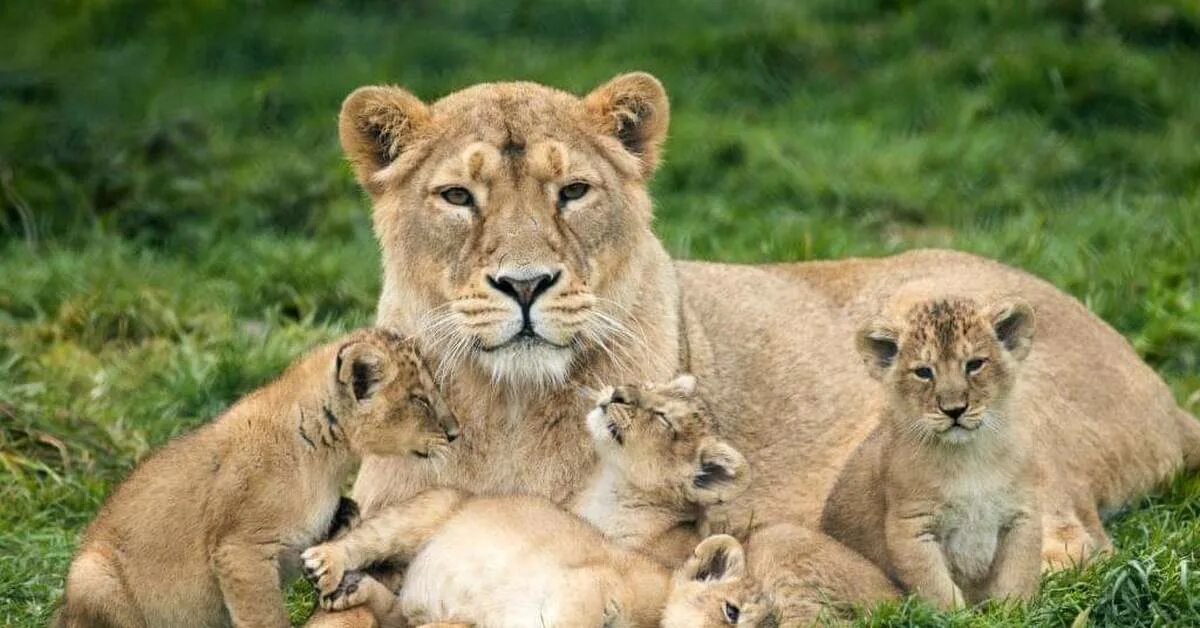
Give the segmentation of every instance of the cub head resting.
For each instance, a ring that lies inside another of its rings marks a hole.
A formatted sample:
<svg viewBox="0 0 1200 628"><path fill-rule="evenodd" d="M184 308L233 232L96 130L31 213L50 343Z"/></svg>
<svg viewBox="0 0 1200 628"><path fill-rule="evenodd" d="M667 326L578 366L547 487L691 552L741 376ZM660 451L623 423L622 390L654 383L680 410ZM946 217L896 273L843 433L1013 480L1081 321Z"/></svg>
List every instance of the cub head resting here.
<svg viewBox="0 0 1200 628"><path fill-rule="evenodd" d="M741 544L731 536L721 534L707 537L696 547L692 556L672 575L672 584L662 619L663 628L734 626L772 628L778 625L778 618L772 602L764 592L759 582L747 572L745 553Z"/></svg>
<svg viewBox="0 0 1200 628"><path fill-rule="evenodd" d="M343 423L351 447L357 454L386 456L412 453L426 457L439 454L459 433L459 426L434 383L432 375L420 356L414 341L381 329L369 329L353 333L338 349L333 371L333 395L324 409L326 422Z"/></svg>
<svg viewBox="0 0 1200 628"><path fill-rule="evenodd" d="M616 468L622 477L660 504L691 504L706 506L727 501L744 491L750 480L749 468L742 454L715 435L714 421L696 392L696 379L690 375L682 375L667 383L608 387L598 393L596 406L587 416L587 425L602 463Z"/></svg>
<svg viewBox="0 0 1200 628"><path fill-rule="evenodd" d="M884 384L894 420L904 422L899 428L922 442L933 441L957 445L971 441L981 430L996 431L1005 419L1005 409L1015 382L1019 363L1029 354L1034 333L1033 309L1023 301L1009 300L984 308L968 298L945 298L925 301L912 306L900 316L872 321L859 332L856 344L872 376Z"/></svg>

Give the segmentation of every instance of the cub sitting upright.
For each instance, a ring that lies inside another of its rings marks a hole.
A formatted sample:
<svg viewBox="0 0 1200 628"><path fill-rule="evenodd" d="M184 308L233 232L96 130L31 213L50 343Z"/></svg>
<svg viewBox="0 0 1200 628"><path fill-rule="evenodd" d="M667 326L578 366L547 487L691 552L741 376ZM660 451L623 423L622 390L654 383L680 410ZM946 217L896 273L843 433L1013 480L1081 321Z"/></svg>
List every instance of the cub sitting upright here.
<svg viewBox="0 0 1200 628"><path fill-rule="evenodd" d="M143 462L112 494L89 527L68 574L64 599L55 623L62 628L94 627L223 626L288 627L289 623L281 595L281 572L298 569L300 550L327 537L339 506L340 487L362 454L436 456L459 430L411 341L375 329L356 332L301 357L281 378L243 399L210 424L172 442Z"/></svg>
<svg viewBox="0 0 1200 628"><path fill-rule="evenodd" d="M1020 301L1003 302L985 309L968 299L942 298L919 302L897 317L868 324L857 336L857 345L872 376L881 381L886 391L878 426L849 460L825 506L822 523L825 531L873 561L909 590L944 608L1009 596L1029 596L1036 590L1040 569L1041 526L1037 495L1037 461L1030 455L1034 429L1013 413L1019 363L1030 353L1034 328L1032 308Z"/></svg>

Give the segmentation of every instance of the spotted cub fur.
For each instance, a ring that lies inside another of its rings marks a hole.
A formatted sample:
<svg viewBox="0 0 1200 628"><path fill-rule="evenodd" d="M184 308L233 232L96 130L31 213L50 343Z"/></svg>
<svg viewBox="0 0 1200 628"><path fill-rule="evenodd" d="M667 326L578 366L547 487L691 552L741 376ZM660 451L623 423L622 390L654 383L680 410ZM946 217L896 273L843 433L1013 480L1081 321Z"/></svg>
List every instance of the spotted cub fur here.
<svg viewBox="0 0 1200 628"><path fill-rule="evenodd" d="M1032 430L1014 410L1020 363L1031 351L1035 313L1022 301L1005 301L986 308L966 298L941 298L917 303L895 318L882 318L863 327L856 342L869 371L885 389L878 427L849 460L826 504L822 524L825 531L875 562L910 591L946 609L995 597L1030 596L1038 585L1041 544L1037 462L1032 455Z"/></svg>
<svg viewBox="0 0 1200 628"><path fill-rule="evenodd" d="M293 364L279 379L241 400L213 422L168 444L139 465L108 499L89 528L68 573L64 599L54 624L62 628L184 626L225 626L288 627L281 588L283 577L298 568L300 551L328 536L333 527L350 524L357 517L353 503L339 497L343 482L362 454L436 457L458 433L457 423L444 404L412 341L381 330L361 330L314 351Z"/></svg>

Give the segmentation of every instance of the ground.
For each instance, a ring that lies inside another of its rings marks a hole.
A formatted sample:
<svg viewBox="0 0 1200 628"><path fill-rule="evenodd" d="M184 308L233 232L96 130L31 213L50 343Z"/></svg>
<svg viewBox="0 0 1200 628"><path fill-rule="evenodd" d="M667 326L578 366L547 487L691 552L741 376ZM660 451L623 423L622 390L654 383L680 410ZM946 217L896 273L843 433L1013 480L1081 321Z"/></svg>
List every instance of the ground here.
<svg viewBox="0 0 1200 628"><path fill-rule="evenodd" d="M664 166L654 181L658 232L676 256L748 262L880 255L920 246L950 246L990 256L1050 279L1116 327L1168 381L1180 402L1196 413L1200 392L1200 6L1190 0L1071 1L847 0L670 3L664 0L323 2L215 0L163 3L116 0L11 0L0 4L0 625L44 626L80 532L113 484L153 447L217 414L228 402L268 380L305 347L370 321L379 285L379 261L364 200L337 149L335 122L339 101L356 85L394 81L427 98L482 80L530 79L581 92L621 71L643 69L661 76L672 96L673 124ZM1031 603L941 615L916 602L882 608L867 621L876 624L1199 624L1200 479L1182 480L1118 515L1109 524L1119 552L1095 567L1049 577ZM300 583L289 591L294 618L306 614L312 591Z"/></svg>

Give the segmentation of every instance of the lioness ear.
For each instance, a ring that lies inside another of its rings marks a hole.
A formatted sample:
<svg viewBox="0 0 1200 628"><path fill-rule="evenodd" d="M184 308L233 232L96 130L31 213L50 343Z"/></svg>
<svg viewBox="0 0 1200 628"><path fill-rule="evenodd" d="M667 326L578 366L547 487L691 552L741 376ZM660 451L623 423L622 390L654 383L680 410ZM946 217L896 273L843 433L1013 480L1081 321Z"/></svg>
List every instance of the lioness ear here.
<svg viewBox="0 0 1200 628"><path fill-rule="evenodd" d="M856 347L868 369L871 376L878 380L882 380L887 371L893 364L898 352L898 340L899 334L887 324L881 321L873 321L863 327L859 332L856 339Z"/></svg>
<svg viewBox="0 0 1200 628"><path fill-rule="evenodd" d="M344 152L353 165L357 181L374 197L382 192L382 185L372 177L397 158L412 141L416 132L428 124L431 113L428 106L407 91L395 86L366 86L353 91L343 103L339 120L339 135Z"/></svg>
<svg viewBox="0 0 1200 628"><path fill-rule="evenodd" d="M1018 360L1024 360L1030 352L1035 329L1035 322L1033 308L1023 300L1016 299L998 303L991 308L990 318L995 335L1007 351Z"/></svg>
<svg viewBox="0 0 1200 628"><path fill-rule="evenodd" d="M595 89L584 98L584 104L602 133L617 138L626 150L638 158L641 164L640 170L643 177L649 177L657 167L661 146L669 126L669 105L666 93L661 83L649 73L636 72L619 75Z"/></svg>
<svg viewBox="0 0 1200 628"><path fill-rule="evenodd" d="M382 350L369 342L359 341L344 345L338 352L336 366L336 376L338 384L348 388L356 401L363 401L373 396L381 386L385 385L395 377L397 369Z"/></svg>
<svg viewBox="0 0 1200 628"><path fill-rule="evenodd" d="M699 505L710 505L730 500L740 494L749 484L749 467L743 455L727 442L711 439L701 445L698 457L698 464L692 476L690 485L684 488L690 499Z"/></svg>
<svg viewBox="0 0 1200 628"><path fill-rule="evenodd" d="M679 575L688 580L719 582L744 576L746 571L745 555L741 544L732 536L720 534L708 537L699 543L695 549L693 555L679 570Z"/></svg>

